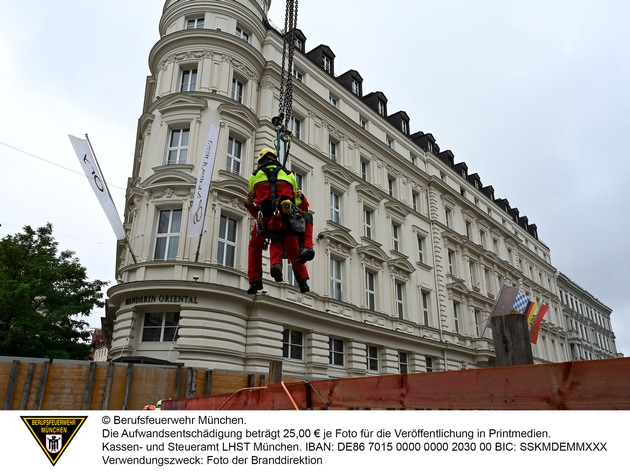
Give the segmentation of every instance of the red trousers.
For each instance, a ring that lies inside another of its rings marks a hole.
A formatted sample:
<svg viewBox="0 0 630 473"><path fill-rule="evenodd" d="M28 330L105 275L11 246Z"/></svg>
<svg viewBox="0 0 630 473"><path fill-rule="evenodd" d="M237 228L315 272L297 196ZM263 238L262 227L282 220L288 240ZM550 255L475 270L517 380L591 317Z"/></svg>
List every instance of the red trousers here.
<svg viewBox="0 0 630 473"><path fill-rule="evenodd" d="M276 232L271 235L270 254L270 265L278 264L282 264L282 257L285 251L295 273L299 280L304 281L309 279L308 271L305 264L300 264L296 262L299 252L298 236L289 235L282 233ZM251 233L248 251L248 278L250 283L262 281L262 253L265 241L267 236L257 234L257 228L254 223Z"/></svg>

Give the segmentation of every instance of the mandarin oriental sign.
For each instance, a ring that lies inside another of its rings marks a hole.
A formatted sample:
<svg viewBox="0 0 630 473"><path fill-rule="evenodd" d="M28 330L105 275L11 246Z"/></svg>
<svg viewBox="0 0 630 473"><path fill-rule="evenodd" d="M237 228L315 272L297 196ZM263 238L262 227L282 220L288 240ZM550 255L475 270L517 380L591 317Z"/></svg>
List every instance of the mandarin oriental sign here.
<svg viewBox="0 0 630 473"><path fill-rule="evenodd" d="M158 295L149 295L132 297L125 299L125 305L145 304L152 303L171 303L198 304L197 296L181 295L177 295L162 294Z"/></svg>

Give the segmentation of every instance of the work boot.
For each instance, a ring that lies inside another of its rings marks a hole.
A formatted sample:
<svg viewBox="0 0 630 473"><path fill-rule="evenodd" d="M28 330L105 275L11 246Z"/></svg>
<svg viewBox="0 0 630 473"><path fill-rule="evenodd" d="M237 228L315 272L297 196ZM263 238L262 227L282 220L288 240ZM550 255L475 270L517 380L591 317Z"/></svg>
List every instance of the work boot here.
<svg viewBox="0 0 630 473"><path fill-rule="evenodd" d="M259 282L251 282L249 287L247 291L247 293L251 295L256 294L256 292L263 289L263 285L262 282L258 281Z"/></svg>
<svg viewBox="0 0 630 473"><path fill-rule="evenodd" d="M315 255L315 251L311 248L305 247L301 247L299 253L297 260L297 263L303 264L313 259Z"/></svg>
<svg viewBox="0 0 630 473"><path fill-rule="evenodd" d="M282 270L282 265L280 264L273 264L270 268L270 274L274 279L277 282L281 282L283 281Z"/></svg>
<svg viewBox="0 0 630 473"><path fill-rule="evenodd" d="M301 281L297 284L299 284L299 286L301 293L305 293L310 291L310 288L306 282L307 281Z"/></svg>

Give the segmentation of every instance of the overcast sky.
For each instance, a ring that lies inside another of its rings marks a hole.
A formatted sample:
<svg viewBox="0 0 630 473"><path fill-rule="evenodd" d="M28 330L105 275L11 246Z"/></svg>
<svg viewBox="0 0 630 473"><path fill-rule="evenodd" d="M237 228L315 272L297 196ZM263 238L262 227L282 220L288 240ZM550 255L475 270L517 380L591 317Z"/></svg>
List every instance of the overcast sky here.
<svg viewBox="0 0 630 473"><path fill-rule="evenodd" d="M363 76L363 92L381 91L387 96L389 113L404 109L411 118L411 131L432 132L442 150L451 149L457 162L466 161L470 173L478 173L484 185L493 185L496 198L504 198L537 225L540 239L550 247L553 265L613 310L612 319L618 350L630 356L630 300L627 296L630 279L629 145L630 133L630 2L619 0L388 0L301 0L298 12L298 26L307 37L307 50L326 43L336 55L336 74L355 68ZM89 136L121 217L124 209L124 189L131 172L137 122L142 110L148 53L159 37L158 23L164 4L163 0L77 0L18 2L1 0L0 31L0 224L0 237L19 232L25 224L37 227L51 221L61 249L73 249L92 279L114 280L116 238L83 173L67 135ZM273 0L269 17L276 26L284 25L284 1ZM97 328L102 314L97 311L90 321Z"/></svg>

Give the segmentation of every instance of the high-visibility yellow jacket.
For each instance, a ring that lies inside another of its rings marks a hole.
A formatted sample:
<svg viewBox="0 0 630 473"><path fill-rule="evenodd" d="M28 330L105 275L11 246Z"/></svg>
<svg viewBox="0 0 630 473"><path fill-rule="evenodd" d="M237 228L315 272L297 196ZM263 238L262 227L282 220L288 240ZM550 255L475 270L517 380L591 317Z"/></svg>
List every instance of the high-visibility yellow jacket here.
<svg viewBox="0 0 630 473"><path fill-rule="evenodd" d="M274 164L269 164L265 166L268 170L273 171L276 167L280 167L277 173L276 180L276 189L275 193L276 199L280 197L287 197L295 201L297 206L302 202L298 195L298 190L295 175L291 172L286 170L281 166ZM254 204L258 206L263 202L271 199L271 185L265 172L262 168L260 168L250 175L248 183L248 188L249 192L254 194Z"/></svg>

